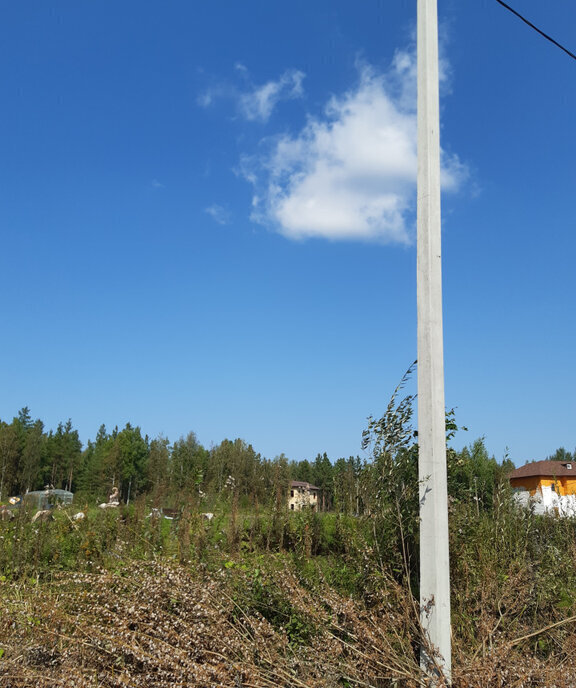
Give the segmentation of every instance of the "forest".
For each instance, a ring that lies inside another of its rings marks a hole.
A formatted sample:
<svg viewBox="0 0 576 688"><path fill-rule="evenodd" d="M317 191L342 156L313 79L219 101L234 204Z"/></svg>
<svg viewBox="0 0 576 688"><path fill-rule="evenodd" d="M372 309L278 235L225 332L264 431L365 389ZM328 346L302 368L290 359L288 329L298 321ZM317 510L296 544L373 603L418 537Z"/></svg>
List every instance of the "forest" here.
<svg viewBox="0 0 576 688"><path fill-rule="evenodd" d="M307 460L294 461L281 454L271 459L263 456L243 439L225 440L209 449L202 447L193 431L172 443L165 437L151 439L129 423L122 429L116 427L109 432L103 424L95 437L84 446L70 420L58 424L55 430L47 430L41 419L34 419L26 406L10 421L0 420L0 503L11 496L42 489L47 485L74 492L79 500L91 503L104 500L114 486L118 487L122 501L127 504L142 495L165 506L176 506L185 498L196 497L211 508L231 495L230 485L242 506L271 504L287 491L290 480L306 481L321 489L320 510L360 514L373 510L376 494L375 481L388 451L378 447L375 454L370 447L370 432L378 427L374 420L364 436L364 457L328 457L325 452ZM456 497L464 491L474 492L483 503L490 503L495 485L515 466L508 459L500 463L488 454L482 438L460 451L448 450L451 491ZM402 444L403 465L408 477L416 471L417 443ZM452 413L447 416L450 440L456 428Z"/></svg>

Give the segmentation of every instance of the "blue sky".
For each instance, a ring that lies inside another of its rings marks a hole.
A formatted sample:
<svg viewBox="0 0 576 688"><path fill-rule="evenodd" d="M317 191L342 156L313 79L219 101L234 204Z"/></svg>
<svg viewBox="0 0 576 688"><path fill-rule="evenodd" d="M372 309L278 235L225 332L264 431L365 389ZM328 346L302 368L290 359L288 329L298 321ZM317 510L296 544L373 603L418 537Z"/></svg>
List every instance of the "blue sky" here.
<svg viewBox="0 0 576 688"><path fill-rule="evenodd" d="M3 96L0 141L0 291L2 310L0 419L9 420L25 405L50 428L70 418L86 442L101 425L138 425L151 437L163 434L173 441L192 430L205 446L240 436L269 458L282 453L298 461L326 451L332 459L358 454L367 415L381 415L395 386L416 355L415 238L415 1L243 2L29 0L5 5L0 31L0 84ZM501 460L507 447L514 462L543 458L560 446L575 448L575 298L576 212L573 201L576 183L574 126L576 63L492 0L441 0L444 300L446 403L469 430L456 438L459 447L484 434L488 449ZM560 1L517 0L516 9L575 51L576 6Z"/></svg>

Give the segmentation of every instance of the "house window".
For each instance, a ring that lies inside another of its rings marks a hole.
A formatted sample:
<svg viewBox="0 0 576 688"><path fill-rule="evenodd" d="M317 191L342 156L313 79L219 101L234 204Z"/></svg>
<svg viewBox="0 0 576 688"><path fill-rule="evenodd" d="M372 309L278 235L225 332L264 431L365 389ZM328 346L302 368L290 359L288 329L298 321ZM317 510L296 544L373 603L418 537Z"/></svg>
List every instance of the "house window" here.
<svg viewBox="0 0 576 688"><path fill-rule="evenodd" d="M294 510L294 504L291 504L290 506L291 510Z"/></svg>
<svg viewBox="0 0 576 688"><path fill-rule="evenodd" d="M292 498L293 496L294 498L294 490L291 490L290 494Z"/></svg>

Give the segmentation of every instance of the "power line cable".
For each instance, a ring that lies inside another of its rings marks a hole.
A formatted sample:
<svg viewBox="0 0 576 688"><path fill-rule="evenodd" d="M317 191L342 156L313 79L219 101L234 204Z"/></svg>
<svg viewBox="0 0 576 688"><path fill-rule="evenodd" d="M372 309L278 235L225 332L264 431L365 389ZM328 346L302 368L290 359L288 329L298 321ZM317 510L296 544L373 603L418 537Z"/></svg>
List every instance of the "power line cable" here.
<svg viewBox="0 0 576 688"><path fill-rule="evenodd" d="M567 54L572 58L576 60L576 55L559 43L554 39L550 36L541 30L518 12L501 0L496 0L498 3L511 12L533 29L549 41L555 45Z"/></svg>

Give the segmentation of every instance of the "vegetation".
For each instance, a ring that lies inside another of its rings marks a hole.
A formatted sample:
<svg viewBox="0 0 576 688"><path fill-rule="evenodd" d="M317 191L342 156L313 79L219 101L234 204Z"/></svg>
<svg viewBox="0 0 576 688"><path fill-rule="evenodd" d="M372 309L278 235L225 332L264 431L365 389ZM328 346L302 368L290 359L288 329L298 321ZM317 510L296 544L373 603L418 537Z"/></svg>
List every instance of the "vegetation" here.
<svg viewBox="0 0 576 688"><path fill-rule="evenodd" d="M104 426L84 450L70 421L51 433L24 408L11 423L0 423L1 499L49 484L76 491L74 506L56 509L52 522L34 524L24 507L13 520L0 521L0 685L10 688L66 686L132 687L179 686L352 688L427 685L419 667L418 580L417 437L411 427L412 398L399 399L400 385L381 419L369 419L363 443L370 457L330 460L325 454L296 464L282 455L268 461L242 440L226 441L208 451L192 433L172 444L165 438L148 439L131 426L108 433ZM564 687L576 685L572 656L576 645L576 520L538 516L516 507L505 478L512 465L489 456L481 439L459 452L448 449L450 516L454 687ZM322 488L323 511L288 512L285 504L289 479L306 480ZM118 509L98 509L113 484L119 486L123 502ZM152 509L173 507L178 517L168 521ZM448 443L456 429L453 412L447 415ZM215 512L212 521L201 518L205 511ZM82 521L72 518L80 509L86 514Z"/></svg>
<svg viewBox="0 0 576 688"><path fill-rule="evenodd" d="M0 504L12 496L43 489L46 485L75 492L78 502L93 504L105 501L114 485L118 487L122 501L127 505L139 496L145 496L157 506L178 507L187 500L193 499L205 510L220 507L227 510L233 495L244 508L256 505L269 506L283 500L290 480L306 481L320 488L319 510L361 515L383 511L384 489L397 496L409 488L413 496L407 500L413 513L417 484L415 433L410 428L412 396L402 400L398 409L394 407L399 387L383 419L369 419L369 426L364 436L364 448L371 451L369 458L351 457L329 458L325 452L310 460L291 461L283 454L268 460L242 439L224 440L210 450L203 447L192 432L172 443L165 437L150 439L129 423L120 431L117 426L110 432L102 425L94 440L89 440L84 448L70 420L47 432L41 419L34 420L26 406L9 422L0 420ZM456 499L474 493L489 505L495 484L513 466L510 461L500 465L489 455L481 439L459 452L449 450L451 492ZM452 411L447 417L450 440L456 428ZM401 422L405 436L394 439ZM397 500L404 505L407 495Z"/></svg>

